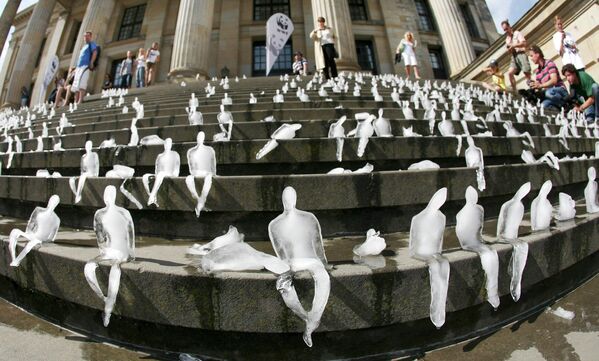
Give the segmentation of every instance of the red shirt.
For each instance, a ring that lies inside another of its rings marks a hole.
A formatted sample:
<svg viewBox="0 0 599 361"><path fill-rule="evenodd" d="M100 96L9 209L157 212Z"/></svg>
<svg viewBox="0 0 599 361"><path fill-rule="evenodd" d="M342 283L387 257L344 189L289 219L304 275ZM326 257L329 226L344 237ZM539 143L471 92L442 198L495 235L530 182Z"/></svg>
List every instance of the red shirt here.
<svg viewBox="0 0 599 361"><path fill-rule="evenodd" d="M557 78L557 83L553 87L565 87L563 82L561 78L557 67L553 61L544 58L544 63L538 66L535 72L536 76L536 81L542 84L548 82L552 74L556 74Z"/></svg>

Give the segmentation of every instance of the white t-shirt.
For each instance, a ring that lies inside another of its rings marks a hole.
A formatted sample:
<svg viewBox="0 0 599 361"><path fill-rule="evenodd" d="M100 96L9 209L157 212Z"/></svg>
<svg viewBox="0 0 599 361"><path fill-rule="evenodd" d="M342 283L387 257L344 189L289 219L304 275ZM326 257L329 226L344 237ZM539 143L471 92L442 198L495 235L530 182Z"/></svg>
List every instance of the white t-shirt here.
<svg viewBox="0 0 599 361"><path fill-rule="evenodd" d="M320 44L323 45L330 44L334 44L333 32L332 31L329 27L325 27L325 29L318 29L317 33L320 39Z"/></svg>
<svg viewBox="0 0 599 361"><path fill-rule="evenodd" d="M563 34L560 32L558 32L553 35L553 43L556 50L559 54L562 38L563 35L565 37L563 50L562 61L563 65L569 64L573 64L576 69L580 69L584 68L584 64L581 57L576 45L575 39L568 31ZM576 47L576 50L572 47Z"/></svg>
<svg viewBox="0 0 599 361"><path fill-rule="evenodd" d="M150 63L156 63L157 58L160 54L159 50L153 49L149 49L148 51L147 58L147 62Z"/></svg>
<svg viewBox="0 0 599 361"><path fill-rule="evenodd" d="M401 44L403 44L403 54L406 54L406 56L415 56L414 48L414 44L404 39L402 39L400 43Z"/></svg>
<svg viewBox="0 0 599 361"><path fill-rule="evenodd" d="M140 56L136 59L136 63L137 67L141 67L145 68L146 66L146 61L145 56Z"/></svg>

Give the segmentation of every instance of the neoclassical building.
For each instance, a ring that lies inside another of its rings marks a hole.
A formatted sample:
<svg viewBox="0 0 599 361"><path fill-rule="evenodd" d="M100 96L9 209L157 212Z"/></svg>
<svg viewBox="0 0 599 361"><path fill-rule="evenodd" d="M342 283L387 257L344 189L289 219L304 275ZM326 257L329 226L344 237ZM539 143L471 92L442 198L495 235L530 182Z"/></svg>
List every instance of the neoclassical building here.
<svg viewBox="0 0 599 361"><path fill-rule="evenodd" d="M417 55L423 77L447 78L460 72L499 37L485 0L41 0L36 4L16 14L20 0L9 0L0 18L0 40L3 44L6 38L5 28L11 24L15 27L0 75L0 104L18 104L23 86L31 89L32 103L37 103L51 88L43 89L43 78L51 59L57 55L62 73L75 63L82 44L84 31L92 31L94 39L102 48L99 66L90 79L90 92L97 92L101 87L105 74L114 75L127 50L146 49L158 41L161 54L157 77L159 83L178 77L213 76L229 72L229 76L263 76L265 72L265 24L270 15L279 12L287 14L294 22L295 30L278 59L271 74L291 73L292 53L301 50L310 62L310 70L314 71L314 49L309 34L315 26L317 16L324 16L337 33L338 66L339 70L362 70L377 73L404 72L393 63L395 49L406 31L412 31L418 41Z"/></svg>

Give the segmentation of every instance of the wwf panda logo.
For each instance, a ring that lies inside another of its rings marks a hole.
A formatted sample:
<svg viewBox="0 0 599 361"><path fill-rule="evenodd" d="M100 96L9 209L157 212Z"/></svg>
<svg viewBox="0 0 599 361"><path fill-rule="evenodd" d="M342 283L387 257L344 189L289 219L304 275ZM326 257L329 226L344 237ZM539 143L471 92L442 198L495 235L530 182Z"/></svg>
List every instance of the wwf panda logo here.
<svg viewBox="0 0 599 361"><path fill-rule="evenodd" d="M288 30L289 26L288 19L286 16L281 15L277 17L276 22L278 27L283 30Z"/></svg>

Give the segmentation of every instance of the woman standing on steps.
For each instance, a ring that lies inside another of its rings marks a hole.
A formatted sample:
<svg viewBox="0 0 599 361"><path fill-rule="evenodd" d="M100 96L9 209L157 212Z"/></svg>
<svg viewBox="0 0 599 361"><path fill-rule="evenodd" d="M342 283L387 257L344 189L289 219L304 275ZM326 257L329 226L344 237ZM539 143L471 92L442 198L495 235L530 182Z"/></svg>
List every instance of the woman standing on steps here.
<svg viewBox="0 0 599 361"><path fill-rule="evenodd" d="M403 39L401 41L396 50L396 54L401 54L402 58L404 62L406 74L407 78L409 78L413 68L414 72L415 79L420 79L419 71L415 53L414 49L415 49L417 45L417 41L415 40L412 32L406 32Z"/></svg>

